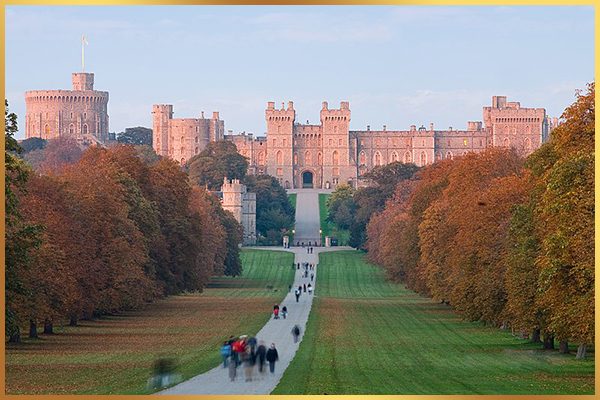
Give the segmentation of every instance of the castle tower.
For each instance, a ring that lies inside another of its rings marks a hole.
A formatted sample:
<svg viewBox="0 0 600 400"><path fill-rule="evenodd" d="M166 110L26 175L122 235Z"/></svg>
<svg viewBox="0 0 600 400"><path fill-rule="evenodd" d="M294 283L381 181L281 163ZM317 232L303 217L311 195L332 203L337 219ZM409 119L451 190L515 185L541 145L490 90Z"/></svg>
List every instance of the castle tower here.
<svg viewBox="0 0 600 400"><path fill-rule="evenodd" d="M102 143L108 141L109 119L107 109L109 97L108 92L94 90L94 73L72 73L72 90L44 90L26 91L25 96L26 107L25 126L25 138L38 137L45 139L52 139L64 136L72 137L83 143Z"/></svg>
<svg viewBox="0 0 600 400"><path fill-rule="evenodd" d="M238 222L243 226L243 245L252 245L256 244L256 194L247 192L247 188L236 179L230 181L225 177L221 190L222 194L222 205L223 209L230 211Z"/></svg>
<svg viewBox="0 0 600 400"><path fill-rule="evenodd" d="M351 159L351 155L349 131L349 126L351 114L349 107L349 102L344 101L340 103L340 109L329 109L327 101L322 103L322 108L320 112L320 119L322 127L323 168L323 178L322 187L330 187L335 188L338 184L347 182L355 177L355 168L351 167L356 165L356 160Z"/></svg>
<svg viewBox="0 0 600 400"><path fill-rule="evenodd" d="M153 105L152 113L153 117L153 148L158 155L165 156L169 156L169 123L173 116L173 105Z"/></svg>
<svg viewBox="0 0 600 400"><path fill-rule="evenodd" d="M266 156L267 174L275 176L283 187L290 188L294 182L293 157L294 138L293 133L295 117L295 111L293 107L293 102L289 101L286 110L283 103L280 110L275 109L275 102L268 102L265 114L267 129L267 141Z"/></svg>
<svg viewBox="0 0 600 400"><path fill-rule="evenodd" d="M230 211L234 216L237 221L241 223L242 219L242 207L243 209L242 201L243 195L246 191L245 185L242 184L236 179L230 181L225 177L221 190L223 195L223 199L222 203L223 209Z"/></svg>

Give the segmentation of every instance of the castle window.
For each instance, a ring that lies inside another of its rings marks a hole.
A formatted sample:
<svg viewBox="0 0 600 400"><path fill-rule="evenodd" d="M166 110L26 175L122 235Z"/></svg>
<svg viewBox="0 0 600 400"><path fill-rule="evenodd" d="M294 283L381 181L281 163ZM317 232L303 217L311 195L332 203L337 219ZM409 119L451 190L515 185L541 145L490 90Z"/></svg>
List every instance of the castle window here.
<svg viewBox="0 0 600 400"><path fill-rule="evenodd" d="M197 137L195 137L195 143L198 143L199 142L199 138Z"/></svg>
<svg viewBox="0 0 600 400"><path fill-rule="evenodd" d="M404 156L404 163L411 163L412 161L411 153L410 152L406 152Z"/></svg>
<svg viewBox="0 0 600 400"><path fill-rule="evenodd" d="M70 116L70 118L73 119L73 114L71 111Z"/></svg>
<svg viewBox="0 0 600 400"><path fill-rule="evenodd" d="M84 124L82 129L82 133L84 134L88 134L88 125L86 124Z"/></svg>
<svg viewBox="0 0 600 400"><path fill-rule="evenodd" d="M69 127L69 134L73 135L75 132L75 128L73 124L70 124Z"/></svg>
<svg viewBox="0 0 600 400"><path fill-rule="evenodd" d="M339 176L339 169L338 167L334 167L332 171L332 175L335 176Z"/></svg>
<svg viewBox="0 0 600 400"><path fill-rule="evenodd" d="M277 164L280 165L284 164L283 163L283 156L281 151L278 151L276 155Z"/></svg>
<svg viewBox="0 0 600 400"><path fill-rule="evenodd" d="M296 153L294 153L294 164L297 165L298 165L298 154Z"/></svg>
<svg viewBox="0 0 600 400"><path fill-rule="evenodd" d="M180 141L182 144L184 141L184 136L181 136Z"/></svg>
<svg viewBox="0 0 600 400"><path fill-rule="evenodd" d="M276 172L277 176L282 176L283 174L283 169L281 168L277 168Z"/></svg>
<svg viewBox="0 0 600 400"><path fill-rule="evenodd" d="M195 154L198 154L199 152L199 148L197 147L195 147Z"/></svg>
<svg viewBox="0 0 600 400"><path fill-rule="evenodd" d="M468 139L465 138L463 141L464 146L467 147L468 145Z"/></svg>
<svg viewBox="0 0 600 400"><path fill-rule="evenodd" d="M273 146L276 147L276 139L273 139Z"/></svg>
<svg viewBox="0 0 600 400"><path fill-rule="evenodd" d="M528 150L532 149L531 148L531 140L528 138L526 138L524 144L525 142L525 148Z"/></svg>
<svg viewBox="0 0 600 400"><path fill-rule="evenodd" d="M312 160L311 153L308 151L306 151L304 155L305 161L305 165L310 165L312 164Z"/></svg>
<svg viewBox="0 0 600 400"><path fill-rule="evenodd" d="M332 146L333 145L333 141L330 137L329 141L329 145Z"/></svg>
<svg viewBox="0 0 600 400"><path fill-rule="evenodd" d="M482 147L483 147L483 141L481 138L479 141L479 146Z"/></svg>
<svg viewBox="0 0 600 400"><path fill-rule="evenodd" d="M322 157L322 153L319 152L318 155L318 165L322 165L323 163Z"/></svg>
<svg viewBox="0 0 600 400"><path fill-rule="evenodd" d="M446 157L446 159L450 159L451 161L453 159L453 155L452 152L448 151L450 152L447 152Z"/></svg>
<svg viewBox="0 0 600 400"><path fill-rule="evenodd" d="M194 127L196 128L196 133L200 132L199 131L199 127L198 126Z"/></svg>
<svg viewBox="0 0 600 400"><path fill-rule="evenodd" d="M280 127L281 128L279 124L277 127L277 132L279 135L281 131Z"/></svg>
<svg viewBox="0 0 600 400"><path fill-rule="evenodd" d="M374 166L380 166L381 164L381 154L378 152L376 152L374 156Z"/></svg>
<svg viewBox="0 0 600 400"><path fill-rule="evenodd" d="M362 165L366 165L366 155L364 151L360 151L362 152L359 155L359 164Z"/></svg>
<svg viewBox="0 0 600 400"><path fill-rule="evenodd" d="M505 147L509 147L510 146L510 142L508 138L505 138L503 142L503 146Z"/></svg>
<svg viewBox="0 0 600 400"><path fill-rule="evenodd" d="M87 114L88 113L84 112L83 117L85 119L87 119Z"/></svg>
<svg viewBox="0 0 600 400"><path fill-rule="evenodd" d="M334 151L332 155L332 164L334 165L338 165L339 163L339 155L337 151Z"/></svg>
<svg viewBox="0 0 600 400"><path fill-rule="evenodd" d="M181 158L181 165L184 165L185 163L185 158Z"/></svg>
<svg viewBox="0 0 600 400"><path fill-rule="evenodd" d="M421 162L421 166L425 166L427 163L427 156L425 152L421 152L420 160Z"/></svg>
<svg viewBox="0 0 600 400"><path fill-rule="evenodd" d="M263 165L265 165L265 156L264 152L260 151L258 154L258 164L262 166Z"/></svg>
<svg viewBox="0 0 600 400"><path fill-rule="evenodd" d="M284 137L283 142L283 147L286 147L287 143L287 141Z"/></svg>
<svg viewBox="0 0 600 400"><path fill-rule="evenodd" d="M531 134L531 128L528 124L525 129L525 133L527 134Z"/></svg>
<svg viewBox="0 0 600 400"><path fill-rule="evenodd" d="M47 139L50 133L50 128L48 124L47 123L44 127L44 132Z"/></svg>
<svg viewBox="0 0 600 400"><path fill-rule="evenodd" d="M337 134L338 132L338 127L336 126L334 126L334 134Z"/></svg>
<svg viewBox="0 0 600 400"><path fill-rule="evenodd" d="M395 151L391 153L391 157L390 161L393 162L397 162L398 160L398 155Z"/></svg>
<svg viewBox="0 0 600 400"><path fill-rule="evenodd" d="M360 145L363 146L364 146L364 141L362 138L360 141Z"/></svg>

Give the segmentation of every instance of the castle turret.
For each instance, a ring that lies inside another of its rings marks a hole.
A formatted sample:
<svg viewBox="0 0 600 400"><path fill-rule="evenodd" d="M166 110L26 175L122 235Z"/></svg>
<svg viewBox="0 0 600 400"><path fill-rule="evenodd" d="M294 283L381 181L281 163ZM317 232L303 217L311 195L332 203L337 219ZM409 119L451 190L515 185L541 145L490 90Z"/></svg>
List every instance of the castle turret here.
<svg viewBox="0 0 600 400"><path fill-rule="evenodd" d="M327 180L323 182L323 186L328 186L335 187L341 182L346 182L355 176L355 172L350 166L356 164L356 160L350 158L353 153L350 148L349 126L351 117L351 113L348 101L341 101L339 109L329 109L326 102L323 103L323 107L320 112L320 117L322 128L323 158L322 175L325 177L331 177L331 183Z"/></svg>
<svg viewBox="0 0 600 400"><path fill-rule="evenodd" d="M289 186L293 179L293 143L294 139L293 134L295 118L295 111L293 107L293 102L290 101L286 110L283 102L280 110L275 109L275 102L268 102L265 112L268 142L267 141L266 155L259 155L259 160L266 159L267 173L276 177L282 186Z"/></svg>
<svg viewBox="0 0 600 400"><path fill-rule="evenodd" d="M161 104L163 105L153 105L152 113L153 117L153 148L158 155L165 156L169 156L169 122L173 117L173 106L171 105Z"/></svg>
<svg viewBox="0 0 600 400"><path fill-rule="evenodd" d="M82 73L72 73L72 82L73 90L78 91L89 91L93 90L94 80L94 73L86 73L80 72Z"/></svg>

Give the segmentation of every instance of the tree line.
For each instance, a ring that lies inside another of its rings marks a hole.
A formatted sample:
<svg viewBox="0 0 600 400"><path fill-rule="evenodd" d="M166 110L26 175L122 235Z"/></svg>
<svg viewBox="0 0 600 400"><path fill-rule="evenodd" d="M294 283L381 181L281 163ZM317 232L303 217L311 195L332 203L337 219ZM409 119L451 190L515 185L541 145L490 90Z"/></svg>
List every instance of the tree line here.
<svg viewBox="0 0 600 400"><path fill-rule="evenodd" d="M577 358L584 358L589 344L594 342L594 83L584 92L578 92L576 101L562 115L563 123L553 130L549 141L524 160L514 150L494 148L478 154L471 153L453 160L443 160L421 169L415 176L400 182L383 210L373 214L368 224L366 246L370 260L384 267L391 279L405 283L409 288L450 305L467 319L510 329L534 341L543 343L544 348L553 348L556 339L562 352L568 352L568 342L578 343Z"/></svg>
<svg viewBox="0 0 600 400"><path fill-rule="evenodd" d="M5 156L6 176L5 182L6 204L5 222L6 286L6 334L9 341L19 341L22 328L29 326L30 337L36 337L39 325L44 324L44 332L51 333L55 323L68 322L75 326L78 320L135 308L164 296L189 291L200 291L212 275L238 275L241 271L239 248L242 238L242 230L232 214L223 210L218 199L204 188L190 184L188 176L177 163L165 158L147 157L147 151L130 146L119 145L109 148L92 147L83 152L75 150L76 144L65 140L48 143L42 150L48 152L38 162L35 170L19 156L20 148L13 136L17 129L16 115L9 112L6 104Z"/></svg>

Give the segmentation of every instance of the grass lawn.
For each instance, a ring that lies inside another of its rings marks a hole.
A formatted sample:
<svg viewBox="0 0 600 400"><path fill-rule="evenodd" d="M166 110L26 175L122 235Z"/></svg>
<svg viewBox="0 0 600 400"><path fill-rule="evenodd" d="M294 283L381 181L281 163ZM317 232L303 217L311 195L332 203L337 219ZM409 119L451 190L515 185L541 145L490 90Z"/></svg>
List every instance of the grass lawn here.
<svg viewBox="0 0 600 400"><path fill-rule="evenodd" d="M329 199L330 194L319 194L319 204L320 224L322 232L323 238L326 236L334 237L338 239L338 245L343 246L348 245L349 239L349 231L344 229L339 229L333 222L327 221L328 211L326 204L328 197Z"/></svg>
<svg viewBox="0 0 600 400"><path fill-rule="evenodd" d="M365 262L360 252L352 251L320 254L317 292L304 339L297 354L273 394L546 394L594 394L594 350L586 361L575 360L575 354L563 355L555 351L540 351L540 346L512 337L510 333L476 323L463 322L448 306L441 305L407 290L402 286L386 282L381 270Z"/></svg>
<svg viewBox="0 0 600 400"><path fill-rule="evenodd" d="M295 211L296 207L297 195L296 193L291 193L293 194L288 194L288 198L290 202Z"/></svg>
<svg viewBox="0 0 600 400"><path fill-rule="evenodd" d="M175 357L179 363L179 372L186 379L210 369L220 362L219 348L221 343L231 335L256 334L270 317L272 304L284 297L293 278L294 271L289 267L293 261L293 253L256 250L242 250L243 276L236 278L214 278L204 293L169 297L138 311L109 316L93 321L82 321L78 327L59 328L56 335L43 335L37 340L24 339L24 344L6 346L6 394L129 394L150 393L145 384L151 375L153 362L160 357Z"/></svg>

